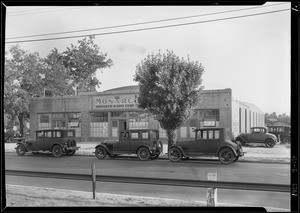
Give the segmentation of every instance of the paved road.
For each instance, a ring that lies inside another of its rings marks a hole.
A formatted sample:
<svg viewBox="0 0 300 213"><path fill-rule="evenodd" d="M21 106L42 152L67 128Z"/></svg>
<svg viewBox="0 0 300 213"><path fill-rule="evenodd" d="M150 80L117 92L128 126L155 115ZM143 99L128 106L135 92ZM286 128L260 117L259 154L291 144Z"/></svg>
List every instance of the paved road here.
<svg viewBox="0 0 300 213"><path fill-rule="evenodd" d="M91 156L75 156L71 157L67 156L60 158L55 158L50 155L43 154L35 155L28 154L22 157L18 156L14 153L6 153L5 158L5 165L6 169L18 170L60 172L84 174L91 174L91 164L95 162L97 174L127 176L154 177L159 177L185 179L196 179L207 180L207 172L217 172L219 181L253 182L257 183L290 184L290 164L281 164L245 163L239 162L229 165L223 165L216 161L184 161L177 163L173 163L167 160L152 160L144 162L140 161L136 158L121 158L100 160ZM101 192L119 194L128 194L148 196L194 200L199 200L204 201L206 194L205 189L185 187L154 186L146 185L109 183L97 183L97 191ZM290 193L262 192L218 189L218 202L282 208L290 208ZM91 191L91 183L84 181L61 180L7 176L6 179L7 183L63 188L86 191Z"/></svg>

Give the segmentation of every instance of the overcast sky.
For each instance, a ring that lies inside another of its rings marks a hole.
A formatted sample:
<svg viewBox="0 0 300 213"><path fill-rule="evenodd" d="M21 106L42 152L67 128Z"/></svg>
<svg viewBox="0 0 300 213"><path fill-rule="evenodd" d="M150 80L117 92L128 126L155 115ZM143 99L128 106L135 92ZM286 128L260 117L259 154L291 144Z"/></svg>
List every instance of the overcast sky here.
<svg viewBox="0 0 300 213"><path fill-rule="evenodd" d="M82 37L37 41L41 39L96 34L95 43L100 46L101 52L105 53L113 60L114 64L111 68L97 72L97 77L102 83L98 92L113 88L138 84L132 80L137 65L149 54L172 49L176 55L185 58L189 56L191 60L197 60L204 66L203 85L205 90L231 88L234 99L255 104L265 113L290 114L290 2L273 2L260 6L185 6L143 7L139 6L111 7L7 7L6 30L6 48L17 43L7 43L9 42L35 40L30 42L18 42L20 47L31 52L37 52L44 58L52 49L57 48L61 53L71 44L76 44ZM25 37L27 36L75 31L80 30L90 30L85 31L43 36ZM92 30L88 29L108 27L114 28ZM114 27L120 25L130 25L121 27Z"/></svg>

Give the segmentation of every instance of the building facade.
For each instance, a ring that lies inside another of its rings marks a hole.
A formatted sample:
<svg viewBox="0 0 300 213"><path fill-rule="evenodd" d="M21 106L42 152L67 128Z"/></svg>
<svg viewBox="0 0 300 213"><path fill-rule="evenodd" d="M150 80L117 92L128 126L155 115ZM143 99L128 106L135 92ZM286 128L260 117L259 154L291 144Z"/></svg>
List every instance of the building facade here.
<svg viewBox="0 0 300 213"><path fill-rule="evenodd" d="M110 138L117 138L119 130L134 129L159 129L160 138L166 139L166 133L152 115L137 107L137 99L139 91L139 86L128 86L95 93L83 93L76 96L32 98L30 104L30 136L34 138L36 130L56 128L71 128L75 129L77 141L99 141ZM182 126L177 131L177 137L182 140L194 138L193 130L196 128L211 127L225 127L236 136L240 133L245 132L249 132L252 126L264 126L264 113L253 104L237 101L232 98L232 89L223 89L221 90L204 90L202 93L202 99L192 110L190 119Z"/></svg>

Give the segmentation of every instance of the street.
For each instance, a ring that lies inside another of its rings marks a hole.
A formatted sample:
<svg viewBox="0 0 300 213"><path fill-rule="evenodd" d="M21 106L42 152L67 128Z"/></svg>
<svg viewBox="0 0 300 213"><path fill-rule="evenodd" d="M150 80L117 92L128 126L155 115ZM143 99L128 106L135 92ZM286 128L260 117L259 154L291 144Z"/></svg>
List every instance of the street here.
<svg viewBox="0 0 300 213"><path fill-rule="evenodd" d="M168 160L154 160L142 162L135 158L120 157L113 159L107 158L104 160L99 160L92 156L79 156L55 158L50 154L42 154L34 155L28 154L22 157L18 156L14 153L6 153L5 160L5 168L13 170L38 171L59 172L79 174L91 174L91 164L95 162L97 174L125 176L174 178L178 179L207 180L207 172L217 173L217 177L219 181L251 182L257 183L290 184L290 164L248 163L237 162L233 164L225 166L216 161L200 161L190 160L177 163L173 163ZM97 192L101 192L117 194L128 194L144 196L185 199L188 200L206 200L206 188L176 187L135 184L107 183L97 182ZM240 190L218 189L218 202L257 206L284 208L290 208L290 193L268 192L264 192ZM62 180L43 178L38 178L7 176L6 180L8 184L40 186L85 191L91 191L91 183L86 181Z"/></svg>

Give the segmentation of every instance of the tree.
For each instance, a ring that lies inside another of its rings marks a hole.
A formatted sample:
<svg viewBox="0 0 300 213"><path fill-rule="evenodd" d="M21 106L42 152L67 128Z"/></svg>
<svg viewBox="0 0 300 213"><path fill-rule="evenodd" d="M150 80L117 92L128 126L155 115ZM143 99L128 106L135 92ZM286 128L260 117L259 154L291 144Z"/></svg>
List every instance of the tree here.
<svg viewBox="0 0 300 213"><path fill-rule="evenodd" d="M111 59L107 59L107 54L102 54L98 45L94 44L94 36L90 36L89 39L84 38L83 40L78 40L79 46L75 46L72 44L70 49L68 46L67 50L62 53L61 59L63 64L67 70L67 74L69 75L69 81L77 94L77 91L90 92L96 92L96 87L101 84L95 76L96 70L106 68L112 66L113 64Z"/></svg>
<svg viewBox="0 0 300 213"><path fill-rule="evenodd" d="M166 54L161 54L161 53L149 55L138 65L135 73L134 80L135 81L139 82L140 89L138 99L138 106L143 109L147 110L154 115L159 122L162 128L165 129L168 139L168 145L170 146L174 144L176 135L175 130L181 126L189 117L191 112L191 107L195 105L200 100L202 88L201 85L202 79L201 79L204 69L198 61L194 62L190 61L190 59L181 59L168 49Z"/></svg>

